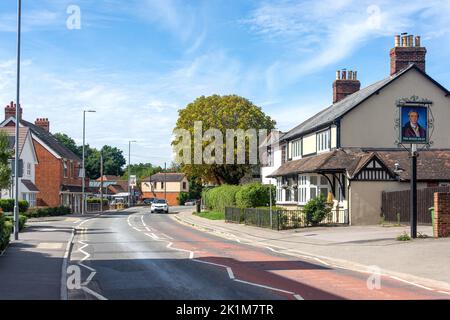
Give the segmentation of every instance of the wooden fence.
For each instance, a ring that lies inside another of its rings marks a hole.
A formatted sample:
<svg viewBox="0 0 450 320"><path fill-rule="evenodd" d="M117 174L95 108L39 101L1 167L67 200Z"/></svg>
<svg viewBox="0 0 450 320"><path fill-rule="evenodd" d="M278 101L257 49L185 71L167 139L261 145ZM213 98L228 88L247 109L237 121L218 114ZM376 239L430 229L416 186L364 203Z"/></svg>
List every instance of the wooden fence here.
<svg viewBox="0 0 450 320"><path fill-rule="evenodd" d="M410 219L410 190L403 191L383 192L382 195L382 212L386 222L398 222L409 223ZM434 204L434 192L450 192L450 187L429 187L431 188L419 189L417 193L418 223L427 224L431 224L431 216L429 210Z"/></svg>

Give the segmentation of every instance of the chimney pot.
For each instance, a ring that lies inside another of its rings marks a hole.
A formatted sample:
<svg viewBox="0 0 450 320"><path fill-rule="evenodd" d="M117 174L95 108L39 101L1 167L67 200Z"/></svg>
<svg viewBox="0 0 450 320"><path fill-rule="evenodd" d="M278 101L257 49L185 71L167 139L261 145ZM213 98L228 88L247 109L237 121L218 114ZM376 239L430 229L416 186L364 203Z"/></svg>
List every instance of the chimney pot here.
<svg viewBox="0 0 450 320"><path fill-rule="evenodd" d="M400 47L395 47L390 50L390 74L393 75L406 68L411 64L414 64L425 73L426 61L426 48L421 47L420 40L420 36L407 35L406 33L402 33L401 38L402 42Z"/></svg>
<svg viewBox="0 0 450 320"><path fill-rule="evenodd" d="M340 71L338 71L340 70L336 71L336 80L340 80Z"/></svg>
<svg viewBox="0 0 450 320"><path fill-rule="evenodd" d="M37 118L35 122L35 125L43 129L48 132L49 132L50 122L49 124L48 118Z"/></svg>
<svg viewBox="0 0 450 320"><path fill-rule="evenodd" d="M415 47L420 47L420 43L421 37L420 36L416 36L415 39Z"/></svg>
<svg viewBox="0 0 450 320"><path fill-rule="evenodd" d="M395 47L399 47L400 45L400 35L395 35Z"/></svg>
<svg viewBox="0 0 450 320"><path fill-rule="evenodd" d="M341 79L344 80L346 80L347 76L346 75L346 70L342 70L342 75Z"/></svg>
<svg viewBox="0 0 450 320"><path fill-rule="evenodd" d="M360 83L357 79L356 75L357 75L356 71L348 71L344 69L340 72L342 77L336 79L333 83L333 104L356 92L360 90ZM348 72L348 78L346 77ZM338 71L336 74L338 75Z"/></svg>

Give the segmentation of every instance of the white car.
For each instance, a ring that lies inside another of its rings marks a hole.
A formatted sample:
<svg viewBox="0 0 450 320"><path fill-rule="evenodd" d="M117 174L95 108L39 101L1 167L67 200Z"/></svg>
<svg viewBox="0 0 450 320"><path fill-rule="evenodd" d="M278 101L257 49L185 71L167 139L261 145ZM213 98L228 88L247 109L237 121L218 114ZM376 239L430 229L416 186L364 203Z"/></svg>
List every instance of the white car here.
<svg viewBox="0 0 450 320"><path fill-rule="evenodd" d="M156 199L152 202L151 207L151 213L158 212L162 212L169 213L169 206L166 201L167 200L161 199Z"/></svg>

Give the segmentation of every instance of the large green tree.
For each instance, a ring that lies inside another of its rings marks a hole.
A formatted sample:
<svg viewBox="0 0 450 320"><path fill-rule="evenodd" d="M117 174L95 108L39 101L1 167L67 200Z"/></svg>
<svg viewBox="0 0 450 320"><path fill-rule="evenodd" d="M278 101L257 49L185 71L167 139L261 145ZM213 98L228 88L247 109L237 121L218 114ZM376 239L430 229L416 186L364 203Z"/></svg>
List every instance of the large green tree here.
<svg viewBox="0 0 450 320"><path fill-rule="evenodd" d="M275 121L265 114L262 109L243 97L235 95L230 95L222 96L218 95L208 96L209 97L202 96L198 98L183 109L179 110L179 115L174 132L177 133L182 129L187 130L193 139L195 131L195 123L201 120L203 133L209 129L218 129L221 133L223 137L223 149L221 153L225 157L227 148L225 136L226 138L227 129L235 130L240 129L246 130L251 129L259 130L263 129L268 130L274 129L275 125ZM217 183L238 184L243 176L250 173L253 167L249 160L249 143L245 144L246 152L246 158L245 163L241 164L228 164L224 160L222 165L217 163L208 164L203 162L202 164L196 164L194 160L195 152L193 140L191 146L191 159L190 163L183 163L181 170L189 176L195 176L205 181ZM179 150L176 146L183 140L178 134L172 143L177 154ZM202 141L202 153L210 145L211 141ZM237 159L237 149L234 145L230 147L233 153L233 157ZM216 150L212 153L217 157L221 154Z"/></svg>
<svg viewBox="0 0 450 320"><path fill-rule="evenodd" d="M4 131L0 131L0 188L8 188L11 182L11 170L8 161L13 155L13 151L11 149L9 145L9 141L8 136Z"/></svg>
<svg viewBox="0 0 450 320"><path fill-rule="evenodd" d="M75 141L65 133L55 133L53 136L62 144L65 146L74 153L81 158L82 156L82 151L81 147L77 146Z"/></svg>

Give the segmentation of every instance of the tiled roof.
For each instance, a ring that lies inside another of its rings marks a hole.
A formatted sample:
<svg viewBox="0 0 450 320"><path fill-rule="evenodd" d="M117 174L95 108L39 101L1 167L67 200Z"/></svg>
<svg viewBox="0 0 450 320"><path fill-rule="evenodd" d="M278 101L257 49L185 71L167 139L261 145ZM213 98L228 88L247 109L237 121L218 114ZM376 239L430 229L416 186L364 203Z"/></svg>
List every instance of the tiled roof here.
<svg viewBox="0 0 450 320"><path fill-rule="evenodd" d="M15 127L2 127L1 129L0 127L0 131L3 131L8 135L9 139L9 147L14 150L15 148ZM19 152L20 154L22 150L25 143L26 137L29 131L29 129L25 127L19 127Z"/></svg>
<svg viewBox="0 0 450 320"><path fill-rule="evenodd" d="M316 130L320 128L331 124L364 101L383 88L409 71L414 69L421 73L438 86L447 94L450 92L421 70L413 63L406 68L395 74L362 89L350 95L316 114L288 132L282 137L282 140L289 140Z"/></svg>
<svg viewBox="0 0 450 320"><path fill-rule="evenodd" d="M270 177L285 176L306 173L347 172L350 177L354 177L361 169L363 169L369 160L375 157L379 159L392 173L395 167L395 163L399 163L400 166L404 171L398 174L399 180L409 180L411 169L409 152L401 150L378 150L364 151L356 149L342 149L297 160L286 162L271 174ZM418 180L425 181L450 181L450 150L425 150L420 152L417 163L418 167Z"/></svg>
<svg viewBox="0 0 450 320"><path fill-rule="evenodd" d="M30 122L24 120L20 120L22 125L29 128L35 136L36 136L51 148L56 153L63 158L78 161L82 161L79 157L66 147L57 140L52 134Z"/></svg>
<svg viewBox="0 0 450 320"><path fill-rule="evenodd" d="M180 182L184 179L185 175L182 173L158 173L153 175L149 178L146 178L142 181L159 182L165 182L163 181L170 182Z"/></svg>
<svg viewBox="0 0 450 320"><path fill-rule="evenodd" d="M39 192L39 190L33 182L29 180L23 179L21 181L24 186L31 192Z"/></svg>
<svg viewBox="0 0 450 320"><path fill-rule="evenodd" d="M115 175L103 175L103 180L104 182L109 181L115 181L120 180L120 177ZM100 177L95 181L101 181L101 177Z"/></svg>
<svg viewBox="0 0 450 320"><path fill-rule="evenodd" d="M66 193L82 193L82 186L76 185L62 185L60 191ZM91 193L92 191L90 188L86 187L85 189L85 193Z"/></svg>

